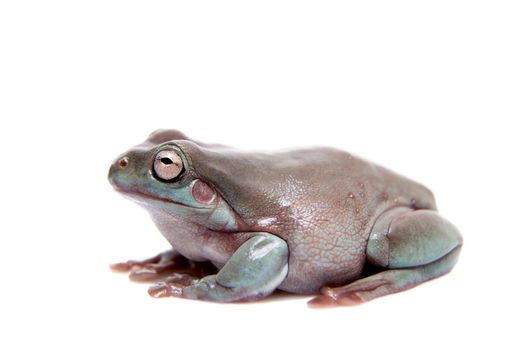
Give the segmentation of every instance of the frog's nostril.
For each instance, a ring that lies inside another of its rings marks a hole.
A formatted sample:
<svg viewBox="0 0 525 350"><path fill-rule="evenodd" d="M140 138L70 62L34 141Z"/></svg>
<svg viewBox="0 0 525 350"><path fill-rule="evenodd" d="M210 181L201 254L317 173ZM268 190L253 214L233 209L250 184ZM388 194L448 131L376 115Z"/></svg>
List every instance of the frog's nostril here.
<svg viewBox="0 0 525 350"><path fill-rule="evenodd" d="M125 168L128 164L129 162L127 157L124 157L120 159L118 163L120 168Z"/></svg>

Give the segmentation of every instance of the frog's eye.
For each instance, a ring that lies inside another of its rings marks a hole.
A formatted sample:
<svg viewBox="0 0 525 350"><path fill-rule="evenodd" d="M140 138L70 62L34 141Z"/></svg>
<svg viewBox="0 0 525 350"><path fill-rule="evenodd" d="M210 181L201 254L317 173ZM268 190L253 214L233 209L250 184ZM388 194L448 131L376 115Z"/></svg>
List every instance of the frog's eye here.
<svg viewBox="0 0 525 350"><path fill-rule="evenodd" d="M183 162L181 158L175 151L169 150L164 150L157 153L154 161L153 168L155 176L161 180L168 181L172 181L176 179L182 173L184 169Z"/></svg>

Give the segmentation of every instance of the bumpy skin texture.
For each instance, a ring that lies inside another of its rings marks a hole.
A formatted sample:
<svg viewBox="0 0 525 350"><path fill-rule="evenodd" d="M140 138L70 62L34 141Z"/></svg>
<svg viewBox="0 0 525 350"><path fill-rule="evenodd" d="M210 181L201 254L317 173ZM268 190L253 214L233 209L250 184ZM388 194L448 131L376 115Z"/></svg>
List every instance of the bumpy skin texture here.
<svg viewBox="0 0 525 350"><path fill-rule="evenodd" d="M432 193L421 185L375 164L340 150L329 148L298 149L271 153L261 152L245 152L219 145L209 145L192 140L176 130L162 130L154 133L144 142L119 157L111 167L109 177L114 187L146 208L161 231L177 252L191 261L210 261L221 269L241 245L257 233L263 232L281 238L288 246L288 273L278 288L292 293L317 293L325 286L340 286L356 280L361 276L367 258L366 251L370 233L379 216L392 208L403 207L410 211L425 209L435 211L436 207ZM178 183L151 183L151 162L158 150L167 145L180 151L185 162L185 177ZM181 190L182 186L196 179L203 182L216 192L217 196L210 208L195 210L188 206L175 206L155 199ZM127 174L122 174L122 162L125 156Z"/></svg>
<svg viewBox="0 0 525 350"><path fill-rule="evenodd" d="M364 252L371 227L379 215L387 209L397 206L410 206L416 208L435 209L434 197L429 190L386 169L339 150L328 148L303 149L276 153L249 153L223 149L219 151L199 146L189 140L175 141L188 155L195 170L204 180L214 185L243 221L248 230L270 232L284 239L288 244L290 252L288 276L279 288L293 293L315 293L325 284L337 285L356 278L361 274L365 258Z"/></svg>

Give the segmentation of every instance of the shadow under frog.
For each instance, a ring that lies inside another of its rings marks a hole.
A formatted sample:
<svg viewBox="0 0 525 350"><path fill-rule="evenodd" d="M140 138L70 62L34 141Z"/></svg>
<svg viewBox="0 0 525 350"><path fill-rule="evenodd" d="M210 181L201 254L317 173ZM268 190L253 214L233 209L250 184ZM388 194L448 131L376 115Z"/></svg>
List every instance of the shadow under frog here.
<svg viewBox="0 0 525 350"><path fill-rule="evenodd" d="M129 261L113 265L113 270L130 272L130 278L136 280L153 280L165 277L150 288L149 293L155 297L177 297L222 302L253 300L266 297L277 289L292 293L318 295L309 302L313 305L353 304L408 289L450 271L456 262L463 241L457 229L438 214L432 193L421 185L379 166L343 151L331 148L314 148L272 152L245 152L224 146L207 144L190 139L177 130L158 130L150 135L147 140L119 156L111 166L108 179L117 191L145 208L173 249L143 261ZM364 273L366 267L372 267L375 273L370 275Z"/></svg>

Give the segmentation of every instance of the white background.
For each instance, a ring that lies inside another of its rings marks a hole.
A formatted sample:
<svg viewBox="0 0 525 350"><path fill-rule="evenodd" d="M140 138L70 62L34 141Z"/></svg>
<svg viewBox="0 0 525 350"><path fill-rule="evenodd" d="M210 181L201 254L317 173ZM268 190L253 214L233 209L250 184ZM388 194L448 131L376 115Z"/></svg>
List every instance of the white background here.
<svg viewBox="0 0 525 350"><path fill-rule="evenodd" d="M325 1L19 1L0 3L0 132L2 213L0 223L0 349L192 348L269 349L285 346L300 349L371 349L523 348L523 261L524 243L523 128L519 123L525 115L525 10L521 1L367 1L362 3ZM124 275L110 273L107 264L130 258L148 257L168 247L144 211L114 193L106 180L107 169L114 158L158 128L178 128L193 138L249 149L275 149L316 144L340 147L375 161L427 185L435 192L441 212L461 229L466 243L456 269L449 275L412 290L355 307L318 310L306 308L308 297L282 298L251 304L222 305L175 299L154 300L146 294L147 284L130 283Z"/></svg>

